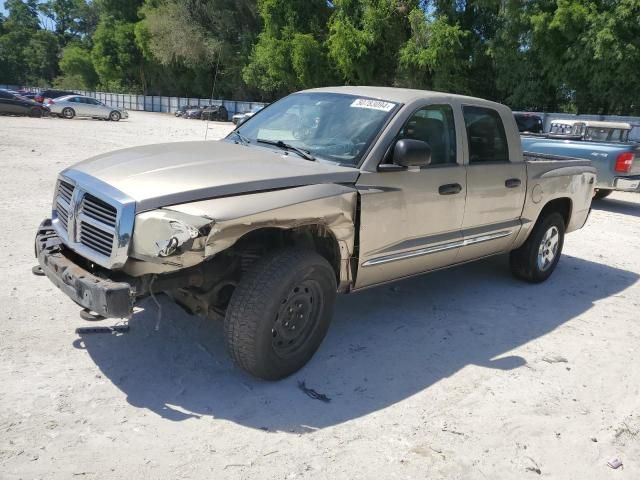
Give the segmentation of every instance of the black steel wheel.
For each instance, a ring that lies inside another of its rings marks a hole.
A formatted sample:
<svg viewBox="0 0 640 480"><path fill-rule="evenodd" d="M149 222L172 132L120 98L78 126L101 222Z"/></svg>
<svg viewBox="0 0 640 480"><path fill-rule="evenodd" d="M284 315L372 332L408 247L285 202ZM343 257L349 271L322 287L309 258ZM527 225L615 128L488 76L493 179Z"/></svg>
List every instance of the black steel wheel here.
<svg viewBox="0 0 640 480"><path fill-rule="evenodd" d="M336 274L328 261L314 251L293 249L288 249L271 253L254 264L241 280L233 294L225 316L225 338L228 350L235 363L241 368L254 376L268 380L277 380L292 374L304 366L311 358L323 340L332 317L336 293Z"/></svg>

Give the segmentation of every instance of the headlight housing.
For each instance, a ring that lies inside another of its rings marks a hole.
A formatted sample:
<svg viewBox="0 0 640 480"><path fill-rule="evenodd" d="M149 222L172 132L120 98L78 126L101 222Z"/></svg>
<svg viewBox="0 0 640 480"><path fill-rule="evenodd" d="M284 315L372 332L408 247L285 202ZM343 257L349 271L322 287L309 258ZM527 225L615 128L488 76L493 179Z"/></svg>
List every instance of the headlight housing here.
<svg viewBox="0 0 640 480"><path fill-rule="evenodd" d="M142 260L161 261L169 257L179 256L187 251L204 249L204 243L213 223L211 219L186 214L165 209L159 209L139 214L136 216L133 236L131 256Z"/></svg>

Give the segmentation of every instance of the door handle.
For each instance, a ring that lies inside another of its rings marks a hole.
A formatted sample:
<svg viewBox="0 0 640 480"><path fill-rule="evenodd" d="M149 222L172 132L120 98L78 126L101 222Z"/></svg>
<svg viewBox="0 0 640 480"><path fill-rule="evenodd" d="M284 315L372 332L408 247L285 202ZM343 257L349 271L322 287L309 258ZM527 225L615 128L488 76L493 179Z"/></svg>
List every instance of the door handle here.
<svg viewBox="0 0 640 480"><path fill-rule="evenodd" d="M453 184L449 184L441 185L438 190L440 195L451 195L460 193L462 191L462 187L459 183L455 183Z"/></svg>
<svg viewBox="0 0 640 480"><path fill-rule="evenodd" d="M517 178L510 178L512 179L507 179L505 182L505 187L508 188L516 188L520 186L521 184L521 180Z"/></svg>

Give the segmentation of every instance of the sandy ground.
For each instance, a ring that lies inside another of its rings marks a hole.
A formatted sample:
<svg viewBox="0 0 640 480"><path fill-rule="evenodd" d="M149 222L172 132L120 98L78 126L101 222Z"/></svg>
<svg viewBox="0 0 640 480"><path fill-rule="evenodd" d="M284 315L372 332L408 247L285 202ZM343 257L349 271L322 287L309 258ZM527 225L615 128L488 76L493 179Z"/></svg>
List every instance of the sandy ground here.
<svg viewBox="0 0 640 480"><path fill-rule="evenodd" d="M221 325L191 317L162 297L164 319L156 332L156 305L144 301L145 310L134 316L129 334L77 336L73 329L84 324L75 305L44 278L32 276L34 230L49 213L55 177L59 170L89 156L130 145L204 138L205 123L133 112L129 121L115 122L0 117L0 227L1 231L0 278L0 479L192 479L213 478L280 479L305 478L358 479L416 478L479 479L640 479L640 282L640 197L618 193L596 205L586 228L567 237L563 259L548 283L532 286L512 279L503 256L340 298L331 331L311 363L293 377L278 383L259 382L234 369L224 350ZM309 398L297 386L300 381L331 398L330 404ZM231 127L212 123L209 138L221 137ZM610 457L619 457L625 465L615 471L605 465Z"/></svg>

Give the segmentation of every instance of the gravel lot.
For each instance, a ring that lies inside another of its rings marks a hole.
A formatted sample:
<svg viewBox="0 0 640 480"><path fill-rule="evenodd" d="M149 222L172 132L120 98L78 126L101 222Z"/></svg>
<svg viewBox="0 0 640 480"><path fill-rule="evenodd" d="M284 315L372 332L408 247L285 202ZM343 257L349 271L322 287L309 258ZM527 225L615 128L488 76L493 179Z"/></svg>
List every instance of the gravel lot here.
<svg viewBox="0 0 640 480"><path fill-rule="evenodd" d="M221 325L191 317L162 297L163 317L159 331L154 330L158 313L152 301L143 302L144 310L133 317L129 334L76 336L73 329L85 324L74 305L45 278L33 276L33 237L39 222L49 214L56 172L89 156L127 146L205 138L205 123L159 114L132 112L130 120L118 122L0 117L0 159L4 175L0 178L1 230L0 279L0 479L183 479L222 478L289 479L294 478L375 479L397 478L498 479L544 478L589 480L640 478L640 253L640 195L616 194L596 204L586 228L567 237L563 259L551 279L543 285L527 285L511 278L505 258L500 257L340 298L330 334L310 364L291 378L278 383L259 382L234 369L224 350ZM300 381L331 398L330 404L309 398L297 386ZM209 139L219 138L231 129L230 124L210 123ZM619 457L625 465L614 471L606 465L610 458Z"/></svg>

